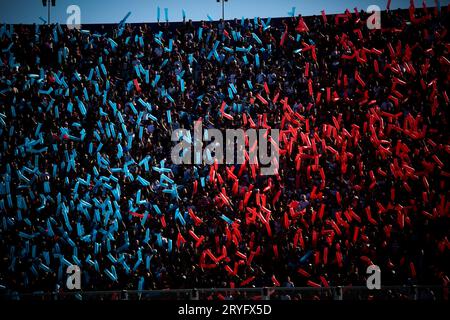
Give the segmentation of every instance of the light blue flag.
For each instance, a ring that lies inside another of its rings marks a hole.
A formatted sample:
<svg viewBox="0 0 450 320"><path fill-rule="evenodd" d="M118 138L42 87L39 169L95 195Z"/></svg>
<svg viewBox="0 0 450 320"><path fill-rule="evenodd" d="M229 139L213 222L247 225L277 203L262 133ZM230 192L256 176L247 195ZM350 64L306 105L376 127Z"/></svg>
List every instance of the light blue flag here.
<svg viewBox="0 0 450 320"><path fill-rule="evenodd" d="M149 272L150 270L150 268L151 260L153 256L147 256L146 259L146 268Z"/></svg>
<svg viewBox="0 0 450 320"><path fill-rule="evenodd" d="M138 174L137 180L144 186L149 186L150 184L147 180L143 178L139 175Z"/></svg>
<svg viewBox="0 0 450 320"><path fill-rule="evenodd" d="M141 276L138 284L138 290L141 291L142 291L144 287L144 283L145 281L143 276Z"/></svg>
<svg viewBox="0 0 450 320"><path fill-rule="evenodd" d="M288 12L288 16L289 15L292 17L296 16L295 15L296 7L292 7L292 10Z"/></svg>
<svg viewBox="0 0 450 320"><path fill-rule="evenodd" d="M157 84L160 78L160 76L158 73L155 77L155 78L152 83L152 85L154 88Z"/></svg>

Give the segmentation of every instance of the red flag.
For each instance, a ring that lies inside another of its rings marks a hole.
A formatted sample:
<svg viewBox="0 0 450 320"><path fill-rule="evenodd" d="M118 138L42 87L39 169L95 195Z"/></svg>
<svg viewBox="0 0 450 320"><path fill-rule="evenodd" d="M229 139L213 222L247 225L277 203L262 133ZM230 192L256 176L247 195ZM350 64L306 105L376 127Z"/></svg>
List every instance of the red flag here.
<svg viewBox="0 0 450 320"><path fill-rule="evenodd" d="M309 67L310 65L308 61L305 65L305 69L304 76L307 77L309 76Z"/></svg>
<svg viewBox="0 0 450 320"><path fill-rule="evenodd" d="M177 243L176 241L177 248L179 248L181 244L186 242L186 241L182 235L180 234L182 233L178 233L177 238Z"/></svg>
<svg viewBox="0 0 450 320"><path fill-rule="evenodd" d="M299 274L305 277L309 278L311 276L308 272L301 268L300 267L297 271Z"/></svg>
<svg viewBox="0 0 450 320"><path fill-rule="evenodd" d="M321 13L323 21L323 22L326 26L327 22L327 17L324 9L323 11L322 9Z"/></svg>
<svg viewBox="0 0 450 320"><path fill-rule="evenodd" d="M365 87L366 86L364 82L361 78L357 70L355 72L355 78L362 87Z"/></svg>
<svg viewBox="0 0 450 320"><path fill-rule="evenodd" d="M268 105L268 103L266 99L264 99L259 93L257 94L256 95L256 96L263 104Z"/></svg>
<svg viewBox="0 0 450 320"><path fill-rule="evenodd" d="M254 276L252 276L248 278L241 282L241 286L243 287L248 284L252 282L256 277Z"/></svg>
<svg viewBox="0 0 450 320"><path fill-rule="evenodd" d="M321 287L320 284L317 283L310 280L308 280L307 283L308 286L315 287Z"/></svg>
<svg viewBox="0 0 450 320"><path fill-rule="evenodd" d="M196 194L197 193L198 181L197 180L193 182L193 194Z"/></svg>
<svg viewBox="0 0 450 320"><path fill-rule="evenodd" d="M299 33L304 32L309 32L309 29L303 19L303 17L300 17L298 24L296 28L296 31L301 32Z"/></svg>
<svg viewBox="0 0 450 320"><path fill-rule="evenodd" d="M341 205L341 203L342 199L340 194L338 190L336 193L336 199L339 205Z"/></svg>
<svg viewBox="0 0 450 320"><path fill-rule="evenodd" d="M416 276L416 272L415 267L413 262L410 262L410 269L412 278L414 278L415 280Z"/></svg>

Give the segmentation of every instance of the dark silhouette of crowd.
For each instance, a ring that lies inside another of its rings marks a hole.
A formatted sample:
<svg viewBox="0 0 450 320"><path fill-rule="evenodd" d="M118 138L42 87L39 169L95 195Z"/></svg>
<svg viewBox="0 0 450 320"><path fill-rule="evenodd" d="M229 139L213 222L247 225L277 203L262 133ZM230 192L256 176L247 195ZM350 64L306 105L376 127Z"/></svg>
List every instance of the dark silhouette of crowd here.
<svg viewBox="0 0 450 320"><path fill-rule="evenodd" d="M0 240L1 244L0 285L17 292L66 290L67 266L80 266L82 291L101 290L274 286L291 287L366 286L367 266L374 264L381 268L382 285L448 285L449 270L450 184L448 120L449 112L449 7L412 7L408 10L383 11L380 30L370 30L365 23L370 14L352 9L342 14L271 19L145 24L127 24L125 20L111 28L98 25L73 29L60 25L2 25L0 33ZM275 175L261 176L258 164L173 165L171 132L179 127L191 130L200 118L205 128L279 129L279 169Z"/></svg>

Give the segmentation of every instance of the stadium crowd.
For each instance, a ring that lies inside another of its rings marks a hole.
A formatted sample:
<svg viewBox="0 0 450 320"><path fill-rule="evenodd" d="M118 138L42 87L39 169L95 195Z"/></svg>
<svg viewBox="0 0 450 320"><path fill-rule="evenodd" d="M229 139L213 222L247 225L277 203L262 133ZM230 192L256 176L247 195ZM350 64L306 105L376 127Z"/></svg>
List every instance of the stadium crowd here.
<svg viewBox="0 0 450 320"><path fill-rule="evenodd" d="M98 26L77 30L58 25L2 25L0 32L0 177L0 244L1 248L0 285L19 292L66 290L66 268L73 264L81 267L81 290L163 289L170 288L276 286L333 286L366 285L366 268L373 263L381 268L383 285L426 284L447 285L449 278L449 137L448 133L449 97L449 8L415 8L413 4L408 11L394 10L383 12L381 30L370 30L366 24L368 14L357 9L336 15L300 16L281 19L252 19L132 25L123 20L110 31ZM171 132L179 127L193 130L194 121L201 119L205 128L280 128L278 174L262 177L258 165L174 165L171 161Z"/></svg>

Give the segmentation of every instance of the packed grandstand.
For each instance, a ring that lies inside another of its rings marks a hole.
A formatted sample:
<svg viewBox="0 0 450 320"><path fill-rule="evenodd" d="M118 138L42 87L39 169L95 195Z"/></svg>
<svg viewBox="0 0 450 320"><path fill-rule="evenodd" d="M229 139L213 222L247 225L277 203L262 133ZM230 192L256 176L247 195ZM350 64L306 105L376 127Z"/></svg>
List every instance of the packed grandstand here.
<svg viewBox="0 0 450 320"><path fill-rule="evenodd" d="M449 7L412 7L408 10L384 10L380 29L368 29L366 21L369 14L355 9L342 14L241 20L146 24L92 25L70 30L65 25L2 25L0 31L0 220L0 284L11 293L70 291L66 287L66 269L73 264L81 269L81 290L136 290L204 288L366 286L367 267L373 264L381 268L383 285L448 285L450 255L449 146ZM279 167L275 175L261 175L261 166L246 161L242 164L172 164L172 131L181 128L191 130L199 119L205 128L232 129L279 129Z"/></svg>

